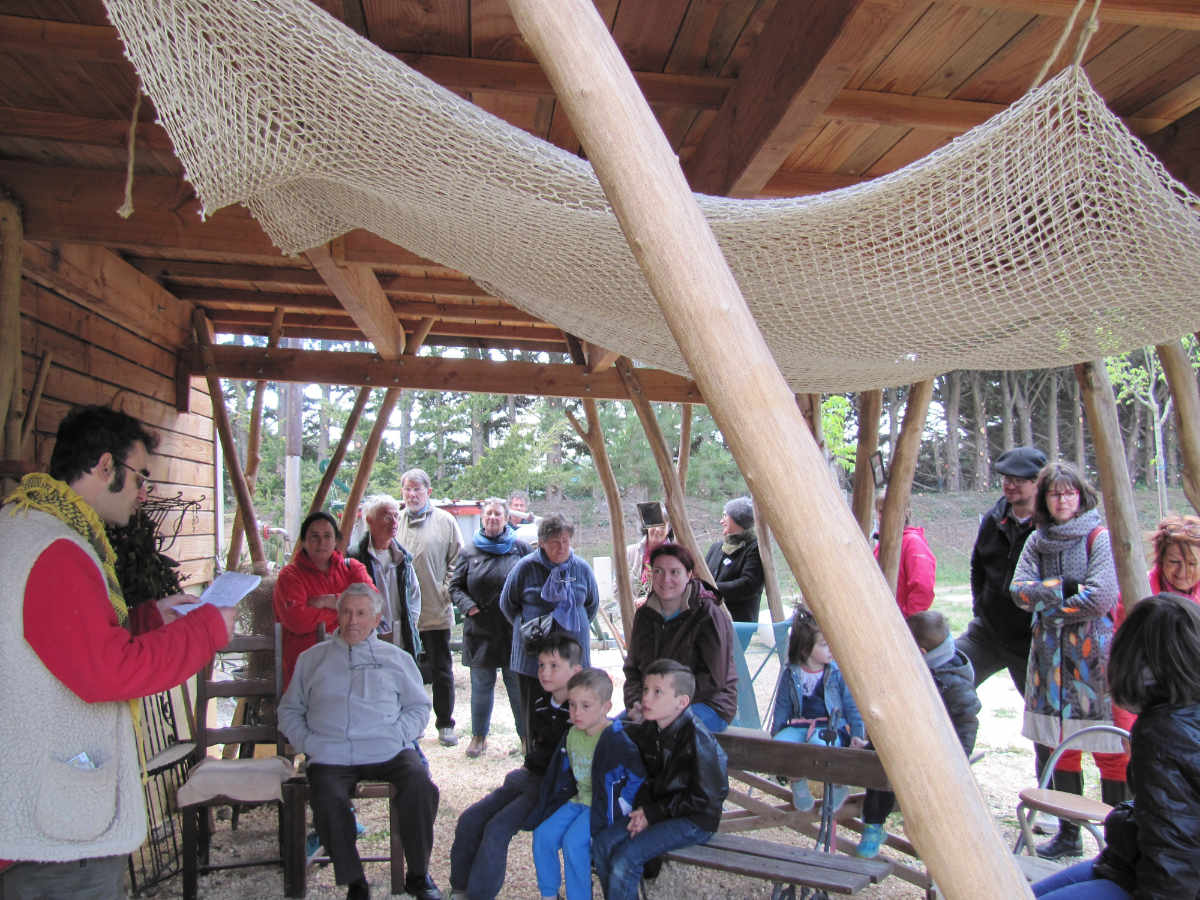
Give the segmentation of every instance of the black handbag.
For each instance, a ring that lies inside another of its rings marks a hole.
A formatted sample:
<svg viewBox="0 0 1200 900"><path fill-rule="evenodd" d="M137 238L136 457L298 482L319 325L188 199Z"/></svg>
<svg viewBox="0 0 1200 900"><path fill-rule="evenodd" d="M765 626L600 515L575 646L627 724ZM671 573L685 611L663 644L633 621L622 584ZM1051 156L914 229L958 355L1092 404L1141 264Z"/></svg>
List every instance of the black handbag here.
<svg viewBox="0 0 1200 900"><path fill-rule="evenodd" d="M519 627L519 632L523 646L527 654L532 654L536 645L546 638L555 628L555 623L552 611L527 620L523 619Z"/></svg>

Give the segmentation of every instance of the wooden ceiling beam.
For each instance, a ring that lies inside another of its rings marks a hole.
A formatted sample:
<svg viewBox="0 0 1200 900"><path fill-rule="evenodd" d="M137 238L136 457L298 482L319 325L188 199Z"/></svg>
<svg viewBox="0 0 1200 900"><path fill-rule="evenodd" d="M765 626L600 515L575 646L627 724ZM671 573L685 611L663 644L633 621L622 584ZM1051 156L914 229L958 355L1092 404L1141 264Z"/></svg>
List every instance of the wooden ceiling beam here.
<svg viewBox="0 0 1200 900"><path fill-rule="evenodd" d="M195 286L171 283L171 290L178 298L188 300L209 309L272 309L278 306L292 312L319 311L343 311L336 298L324 293L296 293L264 290L258 291L206 286ZM544 323L529 313L510 306L464 304L389 299L393 312L398 316L417 318L431 317L457 321L517 324Z"/></svg>
<svg viewBox="0 0 1200 900"><path fill-rule="evenodd" d="M373 270L366 265L343 265L335 258L328 244L308 249L303 254L314 267L342 305L385 360L392 360L404 353L405 335Z"/></svg>
<svg viewBox="0 0 1200 900"><path fill-rule="evenodd" d="M794 149L801 135L819 120L850 79L865 48L872 46L903 18L897 15L911 0L828 0L819 4L779 3L773 10L737 80L684 170L694 191L717 195L753 197L766 185Z"/></svg>
<svg viewBox="0 0 1200 900"><path fill-rule="evenodd" d="M254 348L220 345L212 347L212 360L215 373L228 378L461 391L484 393L504 393L603 399L625 399L627 395L615 368L592 374L575 365L514 362L437 357L403 357L392 361L382 360L375 354L363 353ZM638 369L638 377L649 400L664 402L703 403L695 382L660 370ZM192 374L203 373L203 361L193 352L188 361Z"/></svg>
<svg viewBox="0 0 1200 900"><path fill-rule="evenodd" d="M504 341L509 339L540 342L544 344L563 345L564 339L562 331L553 327L516 326L485 323L467 323L443 320L435 317L413 317L397 322L407 332L416 332L426 320L434 322L431 331L441 337L474 338ZM312 312L289 312L287 324L291 329L317 328L362 333L356 322L342 311L327 313ZM209 308L197 303L209 314L212 321L234 331L241 327L260 326L271 319L271 314L263 310Z"/></svg>
<svg viewBox="0 0 1200 900"><path fill-rule="evenodd" d="M241 261L278 265L283 257L250 213L240 205L225 207L202 221L200 204L189 185L178 177L138 174L133 183L134 215L124 220L114 212L123 199L125 172L52 166L0 160L0 184L22 203L26 240L99 244L125 248L143 257L153 249L179 255L235 257ZM445 269L366 231L357 230L344 236L345 262L383 268L390 266Z"/></svg>
<svg viewBox="0 0 1200 900"><path fill-rule="evenodd" d="M1149 149L1156 154L1170 174L1195 193L1200 193L1200 108L1168 126L1160 132L1145 138L1145 142Z"/></svg>
<svg viewBox="0 0 1200 900"><path fill-rule="evenodd" d="M1193 0L1104 0L1100 7L1099 18L1102 23L1190 30L1200 30L1200 6ZM1006 10L1059 18L1068 18L1076 4L1075 0L955 0L957 5L999 11ZM1092 8L1089 2L1080 21L1086 20L1086 13Z"/></svg>

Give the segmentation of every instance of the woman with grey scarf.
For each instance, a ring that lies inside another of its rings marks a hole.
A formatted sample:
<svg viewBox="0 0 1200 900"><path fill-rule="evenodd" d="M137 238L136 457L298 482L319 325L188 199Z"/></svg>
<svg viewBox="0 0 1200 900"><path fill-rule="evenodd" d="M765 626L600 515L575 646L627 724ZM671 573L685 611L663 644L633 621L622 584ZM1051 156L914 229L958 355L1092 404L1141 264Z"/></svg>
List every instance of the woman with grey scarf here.
<svg viewBox="0 0 1200 900"><path fill-rule="evenodd" d="M1037 477L1034 520L1037 529L1029 535L1013 576L1011 591L1015 605L1032 613L1032 639L1027 671L1023 735L1035 742L1040 768L1064 738L1089 726L1113 722L1106 670L1113 629L1110 615L1120 595L1107 531L1100 522L1096 492L1071 464L1058 462L1045 465ZM1056 838L1036 849L1045 859L1081 855L1083 849L1078 825L1062 820ZM1102 733L1086 736L1076 746L1094 752L1122 752L1118 737ZM1075 771L1055 770L1054 788L1083 795L1082 774L1074 765ZM1105 794L1112 793L1114 785L1104 784Z"/></svg>
<svg viewBox="0 0 1200 900"><path fill-rule="evenodd" d="M764 574L754 527L755 523L752 500L748 497L739 497L726 502L721 520L723 539L712 544L705 557L705 561L715 581L715 585L734 621L758 622L764 580Z"/></svg>

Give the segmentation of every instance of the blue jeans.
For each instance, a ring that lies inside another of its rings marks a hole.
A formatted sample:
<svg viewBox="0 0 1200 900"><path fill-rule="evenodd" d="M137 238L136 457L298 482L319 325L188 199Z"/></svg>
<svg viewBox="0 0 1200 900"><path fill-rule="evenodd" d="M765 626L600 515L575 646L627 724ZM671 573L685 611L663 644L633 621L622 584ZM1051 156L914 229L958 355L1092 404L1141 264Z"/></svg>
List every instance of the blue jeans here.
<svg viewBox="0 0 1200 900"><path fill-rule="evenodd" d="M533 830L533 854L539 891L544 898L557 896L560 880L558 851L561 846L565 872L566 900L589 900L592 896L590 838L590 806L568 801Z"/></svg>
<svg viewBox="0 0 1200 900"><path fill-rule="evenodd" d="M486 737L489 733L494 701L494 695L497 668L492 667L470 667L471 695L471 720L473 736ZM520 707L518 675L505 667L500 667L501 672L518 736L524 739L524 724Z"/></svg>
<svg viewBox="0 0 1200 900"><path fill-rule="evenodd" d="M629 836L625 824L619 823L608 826L592 839L592 853L604 896L608 900L637 900L645 862L671 850L706 842L713 835L687 818L668 818L650 826L634 837Z"/></svg>
<svg viewBox="0 0 1200 900"><path fill-rule="evenodd" d="M1115 882L1107 879L1095 876L1093 872L1093 864L1095 860L1086 860L1063 869L1033 885L1033 892L1036 897L1052 900L1130 900L1131 895Z"/></svg>
<svg viewBox="0 0 1200 900"><path fill-rule="evenodd" d="M721 718L713 709L712 707L704 703L693 703L691 706L694 716L704 723L710 732L714 734L722 732L728 727L728 723Z"/></svg>
<svg viewBox="0 0 1200 900"><path fill-rule="evenodd" d="M538 802L542 777L523 767L507 773L502 785L463 811L458 820L450 853L450 882L452 890L465 891L471 900L493 900L499 894L505 879L507 858L510 842Z"/></svg>

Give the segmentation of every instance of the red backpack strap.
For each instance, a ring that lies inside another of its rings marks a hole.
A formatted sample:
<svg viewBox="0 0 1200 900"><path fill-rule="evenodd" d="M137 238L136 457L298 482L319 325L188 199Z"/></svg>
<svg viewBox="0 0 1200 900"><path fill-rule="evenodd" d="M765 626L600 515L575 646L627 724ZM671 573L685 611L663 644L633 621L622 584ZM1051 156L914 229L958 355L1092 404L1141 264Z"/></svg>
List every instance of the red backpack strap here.
<svg viewBox="0 0 1200 900"><path fill-rule="evenodd" d="M1088 562L1090 562L1090 557L1095 540L1099 534L1103 533L1106 529L1102 525L1098 525L1088 533L1086 540L1086 557Z"/></svg>

